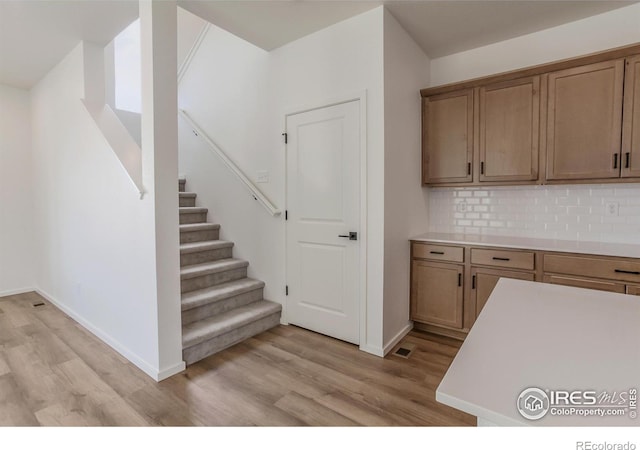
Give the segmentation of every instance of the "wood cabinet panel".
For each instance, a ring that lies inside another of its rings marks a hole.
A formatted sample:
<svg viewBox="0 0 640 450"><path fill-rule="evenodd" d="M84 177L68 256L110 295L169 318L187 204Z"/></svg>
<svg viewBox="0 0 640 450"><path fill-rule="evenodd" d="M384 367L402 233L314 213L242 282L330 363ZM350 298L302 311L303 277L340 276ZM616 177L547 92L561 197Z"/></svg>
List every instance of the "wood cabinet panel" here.
<svg viewBox="0 0 640 450"><path fill-rule="evenodd" d="M471 263L475 265L486 265L500 267L529 270L533 270L535 266L535 255L533 252L513 250L479 249L477 248L471 248Z"/></svg>
<svg viewBox="0 0 640 450"><path fill-rule="evenodd" d="M620 161L624 64L624 60L620 59L549 73L548 78L547 136L547 157L546 178L552 180L615 178L620 176Z"/></svg>
<svg viewBox="0 0 640 450"><path fill-rule="evenodd" d="M535 281L535 275L532 273L509 271L481 268L471 268L472 282L472 295L474 298L476 317L479 315L500 278L510 278L531 281Z"/></svg>
<svg viewBox="0 0 640 450"><path fill-rule="evenodd" d="M430 332L463 339L484 307L500 278L511 278L635 295L640 295L640 258L586 255L582 254L494 247L458 242L443 245L438 242L414 240L412 246L410 302L410 314L417 327ZM432 256L452 259L448 260L429 260Z"/></svg>
<svg viewBox="0 0 640 450"><path fill-rule="evenodd" d="M613 258L612 259L584 256L579 256L555 254L544 254L543 269L545 273L563 274L597 278L601 278L607 280L619 281L640 282L640 261L635 259Z"/></svg>
<svg viewBox="0 0 640 450"><path fill-rule="evenodd" d="M462 284L463 266L452 264L430 262L415 260L412 263L411 310L411 318L417 321L461 329L463 324L463 289Z"/></svg>
<svg viewBox="0 0 640 450"><path fill-rule="evenodd" d="M423 183L435 183L468 182L472 181L472 173L471 166L473 150L473 90L462 91L423 99Z"/></svg>
<svg viewBox="0 0 640 450"><path fill-rule="evenodd" d="M612 282L600 280L596 280L585 278L581 278L558 275L544 275L543 280L545 283L562 285L583 288L621 293L625 293L626 289L625 285L621 283Z"/></svg>
<svg viewBox="0 0 640 450"><path fill-rule="evenodd" d="M624 112L623 125L622 148L622 166L621 177L640 177L640 55L626 59L625 76Z"/></svg>
<svg viewBox="0 0 640 450"><path fill-rule="evenodd" d="M434 244L428 244L414 243L412 247L413 253L413 257L417 258L438 260L454 262L464 262L464 248L462 247L447 246Z"/></svg>
<svg viewBox="0 0 640 450"><path fill-rule="evenodd" d="M538 176L538 159L540 110L540 77L535 77L511 81L480 88L479 128L480 181L503 181L536 180Z"/></svg>
<svg viewBox="0 0 640 450"><path fill-rule="evenodd" d="M640 285L627 285L626 288L626 293L630 295L640 295Z"/></svg>

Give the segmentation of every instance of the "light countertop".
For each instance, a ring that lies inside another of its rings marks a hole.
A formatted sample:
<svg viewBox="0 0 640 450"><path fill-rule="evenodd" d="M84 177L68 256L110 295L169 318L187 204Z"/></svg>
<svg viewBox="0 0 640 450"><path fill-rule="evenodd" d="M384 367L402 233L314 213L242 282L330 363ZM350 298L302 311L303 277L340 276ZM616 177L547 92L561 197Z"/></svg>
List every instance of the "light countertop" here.
<svg viewBox="0 0 640 450"><path fill-rule="evenodd" d="M446 244L469 245L476 245L497 247L573 253L622 257L640 258L640 244L627 244L563 240L486 235L478 235L447 233L428 232L409 239L413 241L425 241Z"/></svg>
<svg viewBox="0 0 640 450"><path fill-rule="evenodd" d="M633 296L592 290L503 278L498 283L437 390L436 397L438 401L498 425L517 426L640 426L640 418L631 419L628 411L624 416L586 417L575 415L560 416L549 413L541 419L533 421L523 418L516 407L519 395L526 388L537 387L548 392L558 390L593 390L599 393L629 392L631 388L640 389L640 298Z"/></svg>

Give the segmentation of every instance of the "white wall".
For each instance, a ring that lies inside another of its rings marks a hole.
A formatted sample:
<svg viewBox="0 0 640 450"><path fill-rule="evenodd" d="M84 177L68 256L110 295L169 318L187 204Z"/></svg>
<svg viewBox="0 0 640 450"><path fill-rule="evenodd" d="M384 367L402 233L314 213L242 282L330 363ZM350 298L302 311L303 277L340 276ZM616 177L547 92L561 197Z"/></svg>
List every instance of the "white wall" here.
<svg viewBox="0 0 640 450"><path fill-rule="evenodd" d="M4 85L0 85L0 296L30 290L34 288L33 263L33 179L31 167L31 129L29 92Z"/></svg>
<svg viewBox="0 0 640 450"><path fill-rule="evenodd" d="M160 366L159 349L154 220L152 196L141 200L122 166L80 101L84 96L83 44L81 43L32 89L33 182L35 195L36 286L41 293L151 376L157 378L164 368Z"/></svg>
<svg viewBox="0 0 640 450"><path fill-rule="evenodd" d="M431 87L512 70L596 52L640 42L640 4L636 4L567 24L482 47L431 60Z"/></svg>
<svg viewBox="0 0 640 450"><path fill-rule="evenodd" d="M432 231L476 233L531 237L547 237L561 239L607 242L639 242L640 222L640 187L636 184L598 185L543 186L476 188L429 188L429 223L424 226ZM431 86L439 85L582 55L640 42L640 3L568 24L476 49L431 60ZM605 215L605 205L611 201L619 205L619 216ZM457 205L463 202L467 203L466 212L461 211Z"/></svg>
<svg viewBox="0 0 640 450"><path fill-rule="evenodd" d="M367 91L368 194L367 337L360 345L371 351L382 352L384 204L384 180L383 31L382 27L383 9L379 8L330 27L267 53L213 26L181 82L179 93L180 104L254 181L257 171L267 170L270 177L269 183L259 185L281 210L285 208L285 151L282 137L285 115L301 108L317 107ZM238 181L234 180L202 143L181 122L180 141L180 173L187 175L187 189L198 192L198 203L210 208L212 220L222 224L221 238L235 241L234 255L250 261L249 275L266 281L265 297L285 304L284 218L273 218L253 200Z"/></svg>
<svg viewBox="0 0 640 450"><path fill-rule="evenodd" d="M106 103L110 105L122 123L129 132L137 144L141 147L141 118L139 113L118 109L115 106L115 67L114 54L115 50L114 41L112 41L104 48L105 86L105 93ZM179 68L185 69L189 62L187 60L196 41L207 24L205 20L181 8L177 8L177 62Z"/></svg>
<svg viewBox="0 0 640 450"><path fill-rule="evenodd" d="M177 8L177 29L178 33L177 40L177 61L179 69L185 62L185 61L190 54L195 42L198 38L203 29L208 23L203 19L182 8Z"/></svg>
<svg viewBox="0 0 640 450"><path fill-rule="evenodd" d="M407 238L422 232L427 221L428 193L421 185L421 104L419 90L429 83L429 59L391 14L385 10L384 23L384 108L385 114L384 131L385 152L384 233L384 341L387 352L396 342L403 330L409 331L409 300L410 246Z"/></svg>

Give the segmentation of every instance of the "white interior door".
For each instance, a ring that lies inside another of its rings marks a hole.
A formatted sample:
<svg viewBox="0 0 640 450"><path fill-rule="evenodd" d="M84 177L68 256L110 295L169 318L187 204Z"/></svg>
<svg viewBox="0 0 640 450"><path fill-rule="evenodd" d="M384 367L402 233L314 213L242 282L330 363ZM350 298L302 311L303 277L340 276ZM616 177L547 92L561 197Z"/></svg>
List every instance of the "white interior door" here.
<svg viewBox="0 0 640 450"><path fill-rule="evenodd" d="M360 111L359 100L287 116L286 123L288 137L287 154L287 283L288 287L287 308L287 319L290 323L355 344L359 342L360 263Z"/></svg>

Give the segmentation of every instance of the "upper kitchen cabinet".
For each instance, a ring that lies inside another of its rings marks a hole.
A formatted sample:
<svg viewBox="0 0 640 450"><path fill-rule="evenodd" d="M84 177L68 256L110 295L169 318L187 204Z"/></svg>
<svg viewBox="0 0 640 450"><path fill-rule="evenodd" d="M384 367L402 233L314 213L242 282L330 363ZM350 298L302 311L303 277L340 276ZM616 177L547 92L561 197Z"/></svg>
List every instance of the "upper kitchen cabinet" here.
<svg viewBox="0 0 640 450"><path fill-rule="evenodd" d="M422 89L423 113L423 163L422 184L430 186L470 186L640 182L640 43L602 52L465 81Z"/></svg>
<svg viewBox="0 0 640 450"><path fill-rule="evenodd" d="M640 177L640 55L626 59L625 73L625 88L624 109L622 143L622 162L621 177Z"/></svg>
<svg viewBox="0 0 640 450"><path fill-rule="evenodd" d="M540 123L540 77L536 76L481 87L479 91L479 138L480 181L517 181L536 180L538 176L539 135Z"/></svg>
<svg viewBox="0 0 640 450"><path fill-rule="evenodd" d="M468 89L423 99L423 184L452 183L472 182L473 130L473 89Z"/></svg>
<svg viewBox="0 0 640 450"><path fill-rule="evenodd" d="M619 59L552 72L548 76L547 138L546 179L551 180L580 180L614 178L620 176L620 164L624 67L624 59Z"/></svg>

